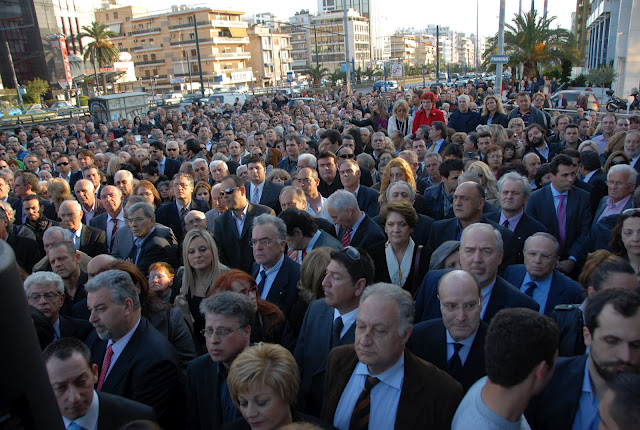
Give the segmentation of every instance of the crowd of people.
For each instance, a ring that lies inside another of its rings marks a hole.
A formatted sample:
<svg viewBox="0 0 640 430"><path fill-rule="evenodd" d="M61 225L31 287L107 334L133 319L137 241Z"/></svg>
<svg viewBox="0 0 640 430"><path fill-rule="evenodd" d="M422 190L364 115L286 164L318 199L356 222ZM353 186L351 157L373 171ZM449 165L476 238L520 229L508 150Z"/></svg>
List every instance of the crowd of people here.
<svg viewBox="0 0 640 430"><path fill-rule="evenodd" d="M548 93L523 84L510 111L481 79L476 85L348 94L341 89L308 93L310 101L288 99L285 95L250 97L242 104L185 105L184 110L159 108L143 116L96 124L87 116L0 133L0 238L13 248L48 375L66 429L426 429L631 429L640 421L640 190L640 116L623 117L587 111L544 110Z"/></svg>

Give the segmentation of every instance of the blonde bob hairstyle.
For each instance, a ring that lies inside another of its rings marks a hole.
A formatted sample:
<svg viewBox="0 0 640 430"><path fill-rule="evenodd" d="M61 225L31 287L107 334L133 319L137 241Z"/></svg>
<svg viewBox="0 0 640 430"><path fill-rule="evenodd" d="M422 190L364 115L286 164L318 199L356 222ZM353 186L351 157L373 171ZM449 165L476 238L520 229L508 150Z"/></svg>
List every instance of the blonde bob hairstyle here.
<svg viewBox="0 0 640 430"><path fill-rule="evenodd" d="M268 386L288 404L293 405L296 400L300 380L298 367L294 358L290 351L280 345L261 342L253 346L247 348L237 356L231 365L227 379L228 388L234 405L239 408L239 395L264 386Z"/></svg>
<svg viewBox="0 0 640 430"><path fill-rule="evenodd" d="M487 109L486 103L487 105L487 100L492 99L496 102L497 108L497 113L501 114L505 114L505 111L502 102L499 97L497 97L493 95L488 95L490 96L485 97L483 105L482 114L480 115L484 116L489 114L488 107Z"/></svg>
<svg viewBox="0 0 640 430"><path fill-rule="evenodd" d="M205 242L211 251L212 258L211 265L206 281L207 289L204 296L215 283L220 274L224 273L228 268L220 263L217 247L211 234L207 231L202 229L197 228L187 232L184 239L183 246L183 263L184 271L182 283L183 288L191 292L192 295L195 295L195 272L188 259L188 253L189 247L192 241L197 238L202 238Z"/></svg>

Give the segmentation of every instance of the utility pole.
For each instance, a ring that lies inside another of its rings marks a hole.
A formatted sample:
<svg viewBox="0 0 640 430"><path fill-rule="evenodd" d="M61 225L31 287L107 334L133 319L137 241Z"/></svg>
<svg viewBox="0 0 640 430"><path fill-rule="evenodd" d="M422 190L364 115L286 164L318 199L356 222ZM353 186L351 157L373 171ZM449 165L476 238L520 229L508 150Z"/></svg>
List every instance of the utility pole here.
<svg viewBox="0 0 640 430"><path fill-rule="evenodd" d="M192 78L190 65L189 58L189 54L188 50L185 51L186 57L187 65L189 80L189 92L192 92L193 88L192 87Z"/></svg>
<svg viewBox="0 0 640 430"><path fill-rule="evenodd" d="M314 29L315 48L315 56L316 62L316 66L319 70L319 60L318 47L317 34L316 27L315 23L313 27Z"/></svg>
<svg viewBox="0 0 640 430"><path fill-rule="evenodd" d="M505 11L505 4L506 0L500 0L499 24L498 39L497 54L500 55L504 54L504 33ZM496 79L495 88L498 92L498 97L502 100L502 86L503 64L499 62L496 66Z"/></svg>
<svg viewBox="0 0 640 430"><path fill-rule="evenodd" d="M439 27L437 24L436 29L436 82L439 83L440 81L440 54L439 33Z"/></svg>
<svg viewBox="0 0 640 430"><path fill-rule="evenodd" d="M195 34L196 45L198 62L199 74L200 86L203 99L205 97L205 93L203 77L202 66L199 41L197 21L196 18L196 14L193 14L193 18Z"/></svg>
<svg viewBox="0 0 640 430"><path fill-rule="evenodd" d="M476 0L476 27L475 50L475 66L476 82L478 81L479 77L478 72L479 74L479 69L478 71L479 65L478 61L479 51L479 45L478 47L479 41L479 0Z"/></svg>
<svg viewBox="0 0 640 430"><path fill-rule="evenodd" d="M344 12L343 16L344 26L345 55L346 81L347 89L347 93L349 93L350 79L350 63L349 45L348 28L347 5L344 1Z"/></svg>
<svg viewBox="0 0 640 430"><path fill-rule="evenodd" d="M11 70L12 80L17 92L18 101L21 110L24 111L24 105L22 97L18 83L11 52L9 46L8 41L5 41L4 44L7 52L9 64Z"/></svg>

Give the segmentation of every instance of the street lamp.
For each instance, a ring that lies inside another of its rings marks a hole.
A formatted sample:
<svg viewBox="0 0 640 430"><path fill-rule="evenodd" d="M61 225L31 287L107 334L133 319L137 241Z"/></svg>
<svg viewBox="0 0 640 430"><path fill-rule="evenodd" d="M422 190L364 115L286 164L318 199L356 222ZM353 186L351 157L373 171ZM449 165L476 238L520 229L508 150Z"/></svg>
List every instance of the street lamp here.
<svg viewBox="0 0 640 430"><path fill-rule="evenodd" d="M155 90L154 85L158 76L156 75L151 77L151 82L152 96L152 100L156 101L155 100Z"/></svg>

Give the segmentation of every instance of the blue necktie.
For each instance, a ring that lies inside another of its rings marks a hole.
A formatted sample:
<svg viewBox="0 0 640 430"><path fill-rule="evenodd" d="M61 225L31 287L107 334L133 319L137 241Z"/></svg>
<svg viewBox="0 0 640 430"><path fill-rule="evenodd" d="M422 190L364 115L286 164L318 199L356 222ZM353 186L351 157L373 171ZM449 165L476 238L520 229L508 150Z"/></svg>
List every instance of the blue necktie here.
<svg viewBox="0 0 640 430"><path fill-rule="evenodd" d="M74 245L77 251L80 247L80 238L74 233L73 237Z"/></svg>
<svg viewBox="0 0 640 430"><path fill-rule="evenodd" d="M259 288L258 295L262 294L266 281L267 275L266 277L266 272L267 271L263 270L259 273L262 278L258 286Z"/></svg>
<svg viewBox="0 0 640 430"><path fill-rule="evenodd" d="M86 429L80 425L74 422L71 422L67 428L67 430L88 430Z"/></svg>

